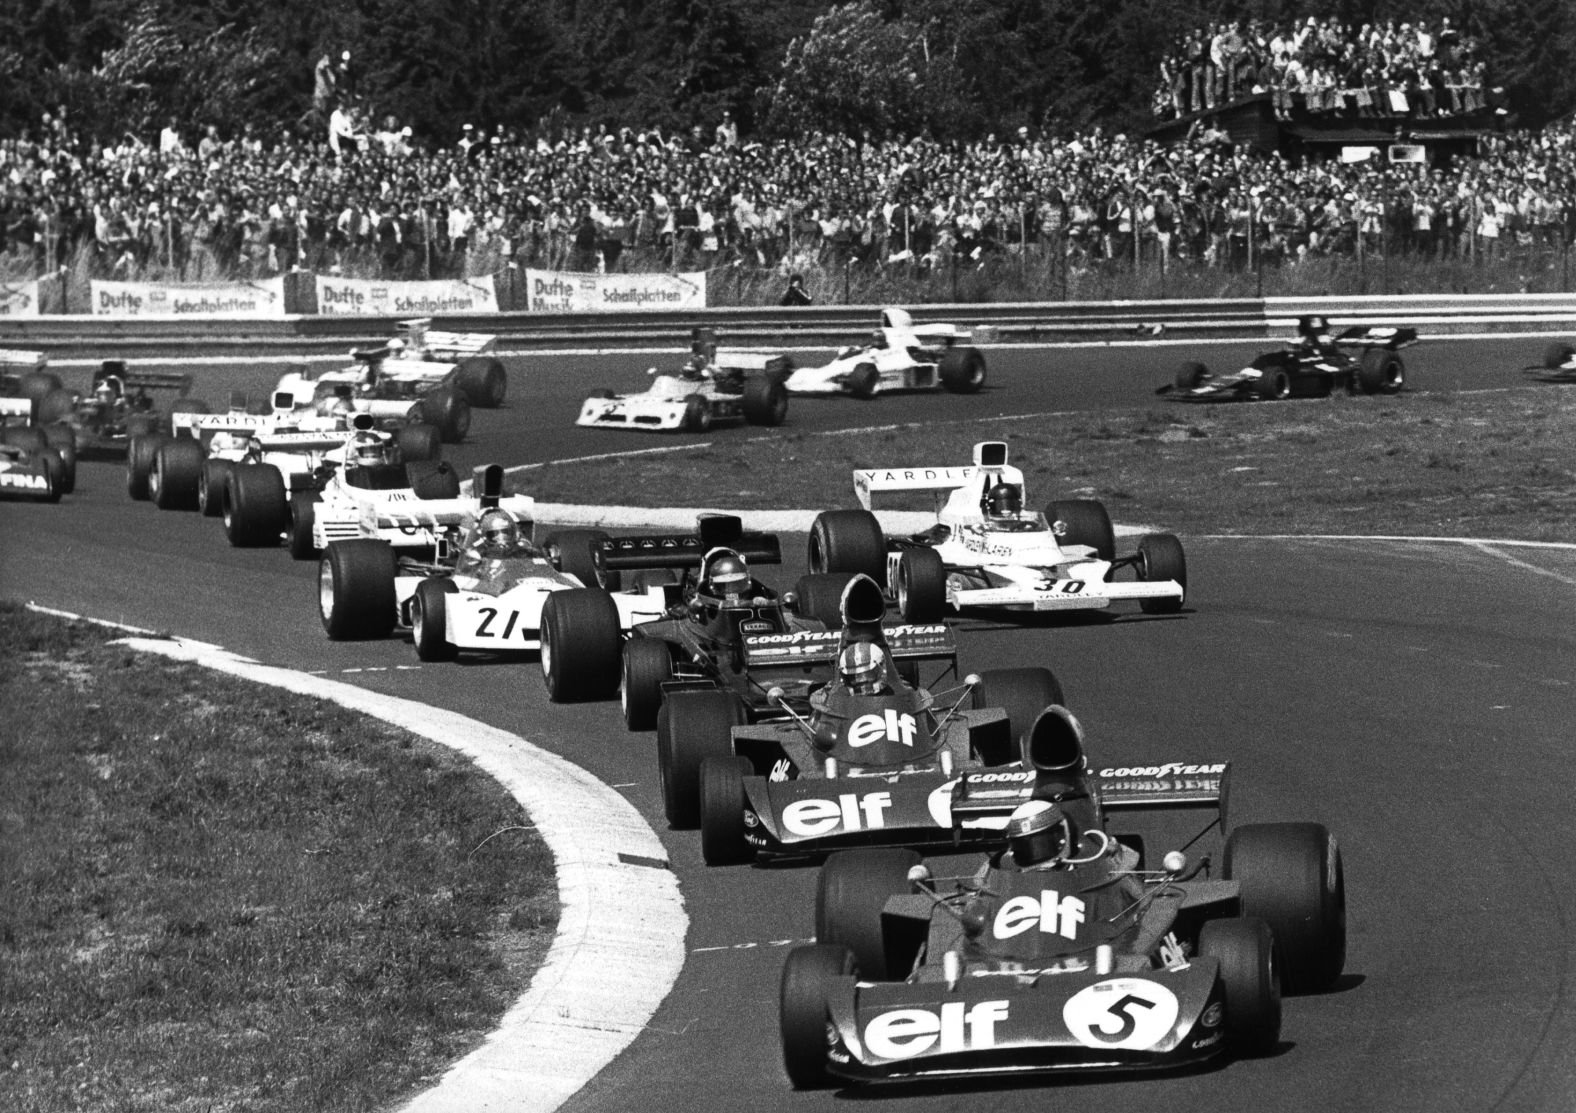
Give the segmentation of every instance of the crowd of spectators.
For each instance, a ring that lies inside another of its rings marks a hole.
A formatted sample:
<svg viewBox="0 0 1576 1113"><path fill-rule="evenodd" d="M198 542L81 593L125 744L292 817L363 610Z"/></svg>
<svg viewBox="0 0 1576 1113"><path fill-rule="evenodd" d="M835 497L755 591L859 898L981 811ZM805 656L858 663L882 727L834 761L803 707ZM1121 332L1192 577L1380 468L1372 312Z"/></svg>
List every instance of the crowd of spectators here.
<svg viewBox="0 0 1576 1113"><path fill-rule="evenodd" d="M1311 15L1300 23L1282 24L1257 20L1220 22L1190 34L1163 56L1155 102L1156 115L1178 118L1258 94L1270 94L1277 118L1288 119L1295 114L1425 118L1470 114L1487 108L1486 75L1478 41L1458 30L1446 16L1436 25L1405 21L1355 25Z"/></svg>
<svg viewBox="0 0 1576 1113"><path fill-rule="evenodd" d="M1458 160L1449 170L1371 160L1298 164L1231 144L1219 131L1199 131L1169 147L1099 129L1060 139L1028 132L964 144L916 138L876 142L820 133L767 142L742 142L731 120L677 134L602 125L529 135L505 127L464 130L455 141L428 145L386 115L375 128L353 126L334 146L325 134L186 132L174 121L159 136L94 143L57 112L32 133L0 140L0 251L41 274L86 248L100 277L152 274L187 280L268 276L295 268L399 278L445 277L494 271L508 264L586 272L657 267L697 269L736 264L801 271L818 262L924 267L966 264L1025 249L1061 253L1074 265L1097 259L1182 259L1223 266L1383 247L1441 256L1497 252L1508 242L1568 243L1576 185L1576 147L1570 127L1498 136L1475 158Z"/></svg>

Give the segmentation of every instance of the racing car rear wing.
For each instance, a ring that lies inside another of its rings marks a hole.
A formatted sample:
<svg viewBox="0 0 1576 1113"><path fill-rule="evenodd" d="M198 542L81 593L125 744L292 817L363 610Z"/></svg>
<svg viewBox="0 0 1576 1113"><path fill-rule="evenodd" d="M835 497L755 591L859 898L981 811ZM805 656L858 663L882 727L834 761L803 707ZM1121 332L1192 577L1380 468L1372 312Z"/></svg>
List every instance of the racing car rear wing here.
<svg viewBox="0 0 1576 1113"><path fill-rule="evenodd" d="M440 361L457 362L462 359L486 353L493 348L497 340L496 334L489 334L430 330L431 318L419 318L396 322L396 332L412 347Z"/></svg>
<svg viewBox="0 0 1576 1113"><path fill-rule="evenodd" d="M608 571L689 567L698 563L707 552L720 546L733 549L748 562L779 565L782 561L780 541L775 534L743 531L741 519L734 515L704 514L697 518L697 530L692 534L652 535L605 539L591 552L598 566Z"/></svg>
<svg viewBox="0 0 1576 1113"><path fill-rule="evenodd" d="M1226 794L1230 762L1213 763L1166 763L1155 765L1104 768L1079 780L1106 811L1156 808L1219 808ZM952 807L954 822L1009 816L1016 807L1032 798L1042 776L1034 770L1017 765L965 774L954 789Z"/></svg>
<svg viewBox="0 0 1576 1113"><path fill-rule="evenodd" d="M1337 345L1370 346L1381 346L1395 350L1418 342L1417 329L1408 327L1402 328L1383 326L1354 326L1344 330L1334 338Z"/></svg>
<svg viewBox="0 0 1576 1113"><path fill-rule="evenodd" d="M234 433L270 429L280 424L280 417L274 414L256 415L233 411L221 414L203 414L184 412L171 415L172 430L178 434L185 429L194 432L229 432Z"/></svg>
<svg viewBox="0 0 1576 1113"><path fill-rule="evenodd" d="M840 630L802 631L746 636L743 641L746 668L788 664L796 666L825 664L835 661L842 644L844 632ZM881 631L890 657L899 660L956 660L956 644L951 628L943 624L887 626Z"/></svg>
<svg viewBox="0 0 1576 1113"><path fill-rule="evenodd" d="M478 515L478 499L461 497L452 499L416 500L378 506L376 513L376 527L380 529L428 528L433 530L464 525ZM534 499L529 496L515 495L500 498L496 505L520 521L530 521L534 516Z"/></svg>
<svg viewBox="0 0 1576 1113"><path fill-rule="evenodd" d="M6 374L19 374L43 369L47 365L48 357L46 353L40 351L0 349L0 367Z"/></svg>
<svg viewBox="0 0 1576 1113"><path fill-rule="evenodd" d="M94 387L108 378L116 377L124 390L175 390L184 398L190 391L193 380L192 375L175 372L130 371L123 359L102 360L99 370L94 373L92 382Z"/></svg>

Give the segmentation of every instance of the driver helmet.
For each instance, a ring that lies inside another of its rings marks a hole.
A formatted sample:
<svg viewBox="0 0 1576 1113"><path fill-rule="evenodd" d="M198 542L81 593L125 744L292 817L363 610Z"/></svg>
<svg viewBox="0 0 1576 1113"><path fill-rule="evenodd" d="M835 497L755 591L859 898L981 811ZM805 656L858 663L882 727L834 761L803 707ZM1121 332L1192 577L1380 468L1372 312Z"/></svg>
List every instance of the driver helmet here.
<svg viewBox="0 0 1576 1113"><path fill-rule="evenodd" d="M1065 860L1073 852L1074 832L1072 823L1060 806L1047 800L1031 800L1017 807L1010 817L1006 830L1010 851L1017 865L1024 868L1043 868L1053 866Z"/></svg>
<svg viewBox="0 0 1576 1113"><path fill-rule="evenodd" d="M1327 331L1328 323L1325 317L1317 315L1303 317L1299 319L1299 332L1306 338L1312 339Z"/></svg>
<svg viewBox="0 0 1576 1113"><path fill-rule="evenodd" d="M854 692L864 694L875 694L884 687L886 668L886 655L879 645L869 642L856 642L845 647L841 652L838 663L839 675L846 686Z"/></svg>
<svg viewBox="0 0 1576 1113"><path fill-rule="evenodd" d="M705 578L705 586L707 593L719 598L742 595L748 586L751 578L743 557L733 550L722 550L709 560Z"/></svg>
<svg viewBox="0 0 1576 1113"><path fill-rule="evenodd" d="M105 375L94 384L94 393L96 400L102 403L111 402L121 394L121 387L119 377L112 375Z"/></svg>
<svg viewBox="0 0 1576 1113"><path fill-rule="evenodd" d="M1004 482L999 482L987 490L985 498L986 513L991 517L1015 517L1023 510L1023 496L1021 486Z"/></svg>
<svg viewBox="0 0 1576 1113"><path fill-rule="evenodd" d="M476 546L479 552L498 555L506 554L517 548L519 543L519 529L512 517L504 511L493 509L484 513L478 521Z"/></svg>
<svg viewBox="0 0 1576 1113"><path fill-rule="evenodd" d="M397 338L393 338L388 342L387 349L390 357L395 358L400 358L403 354L406 348L406 343L403 339Z"/></svg>
<svg viewBox="0 0 1576 1113"><path fill-rule="evenodd" d="M369 431L358 432L353 438L347 455L348 462L362 466L374 466L392 463L392 446L377 433Z"/></svg>

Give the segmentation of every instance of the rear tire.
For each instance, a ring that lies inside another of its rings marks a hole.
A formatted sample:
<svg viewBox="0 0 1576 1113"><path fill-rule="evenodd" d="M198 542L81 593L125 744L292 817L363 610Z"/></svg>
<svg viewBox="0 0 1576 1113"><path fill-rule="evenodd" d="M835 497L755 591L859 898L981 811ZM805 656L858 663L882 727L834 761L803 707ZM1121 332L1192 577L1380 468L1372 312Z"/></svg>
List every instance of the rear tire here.
<svg viewBox="0 0 1576 1113"><path fill-rule="evenodd" d="M636 636L623 643L620 692L622 709L627 729L631 731L654 730L663 699L662 684L673 677L673 661L667 643L657 638Z"/></svg>
<svg viewBox="0 0 1576 1113"><path fill-rule="evenodd" d="M1313 822L1243 825L1232 832L1225 847L1223 869L1225 878L1240 882L1243 914L1264 920L1273 934L1281 983L1288 993L1311 992L1329 988L1343 971L1346 947L1346 915L1343 865L1337 842L1324 826Z"/></svg>
<svg viewBox="0 0 1576 1113"><path fill-rule="evenodd" d="M859 967L851 951L845 947L817 943L792 949L785 960L780 986L779 1019L785 1071L793 1087L801 1090L827 1088L836 1082L827 1069L827 1028L830 1021L830 1007L827 994L828 983L835 979L860 976Z"/></svg>
<svg viewBox="0 0 1576 1113"><path fill-rule="evenodd" d="M924 548L904 550L900 555L897 568L895 590L899 614L905 623L925 624L942 622L947 609L947 570L939 554L933 549Z"/></svg>
<svg viewBox="0 0 1576 1113"><path fill-rule="evenodd" d="M708 866L734 865L746 862L753 856L751 846L745 839L744 810L748 803L742 778L754 771L747 759L710 756L703 759L700 768L699 824L702 856Z"/></svg>
<svg viewBox="0 0 1576 1113"><path fill-rule="evenodd" d="M595 557L596 548L609 539L609 534L600 530L566 530L549 535L543 547L550 559L561 572L576 577L586 588L600 587L608 591L619 591L622 585L622 574L617 571L608 572L599 566Z"/></svg>
<svg viewBox="0 0 1576 1113"><path fill-rule="evenodd" d="M127 493L133 500L145 501L150 498L149 482L157 452L167 439L162 434L148 433L132 436L128 442L127 457Z"/></svg>
<svg viewBox="0 0 1576 1113"><path fill-rule="evenodd" d="M744 386L742 408L747 424L765 427L781 426L786 417L789 400L788 392L780 380L766 376L755 376L747 379Z"/></svg>
<svg viewBox="0 0 1576 1113"><path fill-rule="evenodd" d="M460 497L461 489L459 476L452 466L444 462L421 461L406 465L406 472L413 494L419 500L452 500Z"/></svg>
<svg viewBox="0 0 1576 1113"><path fill-rule="evenodd" d="M680 427L682 431L704 433L710 429L712 418L710 407L705 397L699 394L690 394L685 401L685 408Z"/></svg>
<svg viewBox="0 0 1576 1113"><path fill-rule="evenodd" d="M734 757L731 729L743 721L739 703L731 693L720 691L679 691L664 700L657 719L658 752L665 816L673 829L693 829L700 820L700 767L706 758L715 757L731 761Z"/></svg>
<svg viewBox="0 0 1576 1113"><path fill-rule="evenodd" d="M457 647L447 639L446 609L447 597L458 590L452 579L445 577L424 579L417 587L410 605L414 645L418 658L423 661L434 662L452 660L457 656Z"/></svg>
<svg viewBox="0 0 1576 1113"><path fill-rule="evenodd" d="M401 426L394 432L394 441L401 461L407 463L440 460L442 453L442 438L438 429L430 424L422 422Z"/></svg>
<svg viewBox="0 0 1576 1113"><path fill-rule="evenodd" d="M289 552L294 560L311 560L320 554L314 542L315 506L321 499L320 493L314 492L298 492L289 498Z"/></svg>
<svg viewBox="0 0 1576 1113"><path fill-rule="evenodd" d="M835 510L820 513L813 521L808 540L808 562L811 573L841 572L866 575L884 588L886 581L886 545L880 525L873 514L865 510Z"/></svg>
<svg viewBox="0 0 1576 1113"><path fill-rule="evenodd" d="M1187 570L1184 551L1180 539L1169 533L1147 535L1141 538L1138 546L1139 562L1137 568L1139 580L1149 582L1174 580L1182 586L1185 595L1179 599L1148 598L1139 600L1141 612L1148 614L1172 614L1180 612L1186 600Z"/></svg>
<svg viewBox="0 0 1576 1113"><path fill-rule="evenodd" d="M1201 385L1210 376L1207 366L1201 362L1189 361L1180 364L1175 371L1173 382L1175 387L1182 390L1191 390Z"/></svg>
<svg viewBox="0 0 1576 1113"><path fill-rule="evenodd" d="M1251 1057L1269 1054L1279 1046L1282 1015L1281 995L1274 955L1275 943L1272 930L1257 916L1207 921L1202 927L1199 937L1199 954L1218 961L1226 1005L1224 1023L1227 1047L1237 1056Z"/></svg>
<svg viewBox="0 0 1576 1113"><path fill-rule="evenodd" d="M149 485L150 493L156 506L162 510L192 510L197 508L197 491L205 455L201 445L194 439L182 437L169 440L161 445L155 455Z"/></svg>
<svg viewBox="0 0 1576 1113"><path fill-rule="evenodd" d="M1049 668L1042 666L987 670L980 674L980 681L971 694L972 709L999 708L1007 712L1009 739L1005 752L978 755L988 765L1006 764L1019 760L1019 743L1021 738L1033 725L1045 707L1054 704L1066 706L1065 696L1059 680Z"/></svg>
<svg viewBox="0 0 1576 1113"><path fill-rule="evenodd" d="M916 954L890 940L883 926L882 911L889 897L910 892L909 871L923 860L917 851L899 848L878 848L836 852L829 856L818 875L815 910L815 933L818 943L845 946L852 952L863 975L871 980L899 980L907 976L917 955L917 945L924 936L915 939Z"/></svg>
<svg viewBox="0 0 1576 1113"><path fill-rule="evenodd" d="M282 475L276 467L267 464L240 465L233 469L226 487L223 515L226 533L231 545L237 547L276 547L289 523L290 509Z"/></svg>
<svg viewBox="0 0 1576 1113"><path fill-rule="evenodd" d="M1559 369L1576 354L1576 347L1564 342L1552 342L1546 348L1543 355L1543 368L1551 370Z"/></svg>
<svg viewBox="0 0 1576 1113"><path fill-rule="evenodd" d="M1102 503L1095 500L1068 500L1054 502L1046 509L1046 516L1054 528L1059 522L1064 528L1056 534L1060 546L1080 545L1092 548L1100 560L1115 561L1115 534L1109 515Z"/></svg>
<svg viewBox="0 0 1576 1113"><path fill-rule="evenodd" d="M475 357L459 365L455 373L455 384L474 408L495 409L503 404L507 388L507 379L504 367L498 359L491 357Z"/></svg>
<svg viewBox="0 0 1576 1113"><path fill-rule="evenodd" d="M1256 385L1259 398L1268 401L1277 401L1287 399L1291 394L1291 382L1290 375L1284 367L1277 366L1263 369Z"/></svg>
<svg viewBox="0 0 1576 1113"><path fill-rule="evenodd" d="M436 427L444 444L455 444L462 442L468 433L471 421L471 406L463 395L447 388L437 388L422 396L420 406L423 421Z"/></svg>
<svg viewBox="0 0 1576 1113"><path fill-rule="evenodd" d="M852 578L850 573L815 573L800 577L795 587L796 611L802 618L819 621L829 629L840 629L842 625L841 602L842 593Z"/></svg>
<svg viewBox="0 0 1576 1113"><path fill-rule="evenodd" d="M566 702L600 699L614 694L620 677L621 628L617 608L608 593L592 587L549 592L542 610L540 638L540 667L552 702Z"/></svg>
<svg viewBox="0 0 1576 1113"><path fill-rule="evenodd" d="M971 347L952 347L943 353L939 362L939 374L943 387L952 393L965 394L977 393L983 388L986 378L986 365L984 356L978 349Z"/></svg>
<svg viewBox="0 0 1576 1113"><path fill-rule="evenodd" d="M396 585L397 561L392 546L380 539L351 539L331 542L321 557L319 573L319 614L325 631L332 640L366 640L386 637L393 631L397 617Z"/></svg>

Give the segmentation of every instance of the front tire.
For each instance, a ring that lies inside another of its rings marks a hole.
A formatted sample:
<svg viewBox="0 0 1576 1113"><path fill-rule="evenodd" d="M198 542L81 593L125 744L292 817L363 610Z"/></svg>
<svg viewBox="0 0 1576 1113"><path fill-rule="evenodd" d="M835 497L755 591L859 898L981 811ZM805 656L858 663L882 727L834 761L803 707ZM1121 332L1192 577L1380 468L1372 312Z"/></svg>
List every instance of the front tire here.
<svg viewBox="0 0 1576 1113"><path fill-rule="evenodd" d="M917 948L923 937L912 940L913 948L890 939L883 925L882 911L889 897L910 892L909 871L923 860L917 851L899 848L877 848L835 852L828 857L818 876L815 909L815 931L817 942L848 947L863 974L871 980L898 980L906 977L917 955Z"/></svg>
<svg viewBox="0 0 1576 1113"><path fill-rule="evenodd" d="M602 699L614 693L620 677L621 628L616 605L606 592L592 587L549 592L542 610L540 638L540 666L551 701L564 702Z"/></svg>
<svg viewBox="0 0 1576 1113"><path fill-rule="evenodd" d="M1140 610L1146 614L1172 614L1180 612L1186 600L1187 572L1185 554L1180 540L1171 533L1147 535L1140 539L1138 553L1140 558L1137 568L1139 580L1149 582L1175 580L1185 592L1181 598L1140 598Z"/></svg>
<svg viewBox="0 0 1576 1113"><path fill-rule="evenodd" d="M712 418L710 406L705 397L699 394L690 394L685 400L685 407L680 426L682 431L704 433L710 429Z"/></svg>
<svg viewBox="0 0 1576 1113"><path fill-rule="evenodd" d="M780 986L779 1019L785 1072L794 1088L803 1090L825 1088L836 1083L827 1069L827 1034L830 1012L827 992L829 983L836 979L860 976L860 970L852 952L846 947L819 943L792 949L785 960Z"/></svg>
<svg viewBox="0 0 1576 1113"><path fill-rule="evenodd" d="M681 691L664 700L657 719L658 752L665 816L673 829L693 829L700 820L700 767L709 756L730 760L734 757L731 729L743 722L738 701L729 693L721 691Z"/></svg>
<svg viewBox="0 0 1576 1113"><path fill-rule="evenodd" d="M365 640L387 637L396 624L396 589L397 561L393 549L387 542L376 539L354 539L331 542L321 557L319 573L319 613L324 629L332 640Z"/></svg>
<svg viewBox="0 0 1576 1113"><path fill-rule="evenodd" d="M1103 504L1095 500L1067 500L1054 502L1047 507L1046 518L1051 522L1060 546L1081 545L1094 549L1098 558L1107 561L1115 561L1115 534L1109 515Z"/></svg>
<svg viewBox="0 0 1576 1113"><path fill-rule="evenodd" d="M147 433L132 436L128 442L126 487L129 497L138 501L148 501L151 496L149 483L158 451L168 439L163 434Z"/></svg>
<svg viewBox="0 0 1576 1113"><path fill-rule="evenodd" d="M667 644L658 638L636 636L623 643L620 692L622 709L627 729L631 731L647 731L655 728L663 697L662 684L673 677L673 660Z"/></svg>
<svg viewBox="0 0 1576 1113"><path fill-rule="evenodd" d="M298 492L289 498L289 551L294 560L311 560L320 554L314 542L315 506L321 499L320 493L314 492Z"/></svg>
<svg viewBox="0 0 1576 1113"><path fill-rule="evenodd" d="M898 611L904 622L916 624L936 623L943 620L947 607L947 570L939 554L933 549L908 549L901 553L897 567L895 591Z"/></svg>
<svg viewBox="0 0 1576 1113"><path fill-rule="evenodd" d="M1257 916L1207 921L1202 927L1199 938L1199 954L1218 961L1226 1005L1224 1022L1227 1047L1236 1055L1247 1058L1269 1054L1279 1045L1282 1016L1281 994L1275 958L1275 942L1271 929Z"/></svg>
<svg viewBox="0 0 1576 1113"><path fill-rule="evenodd" d="M237 466L232 472L225 490L224 521L227 537L233 547L260 547L277 546L289 523L290 513L285 485L280 471L271 464Z"/></svg>
<svg viewBox="0 0 1576 1113"><path fill-rule="evenodd" d="M873 363L859 363L848 375L846 382L849 393L854 397L864 400L869 400L875 396L880 380L879 372Z"/></svg>
<svg viewBox="0 0 1576 1113"><path fill-rule="evenodd" d="M224 509L225 493L231 472L236 464L229 460L209 458L205 460L199 477L197 498L199 511L203 517L221 518Z"/></svg>
<svg viewBox="0 0 1576 1113"><path fill-rule="evenodd" d="M457 656L457 647L447 639L446 605L448 596L458 591L452 579L441 577L423 580L417 587L411 603L411 615L414 645L418 658L423 661L434 662L452 660Z"/></svg>
<svg viewBox="0 0 1576 1113"><path fill-rule="evenodd" d="M952 347L943 353L939 362L939 376L945 389L956 394L971 394L979 392L984 386L986 379L986 365L984 356L978 349L971 347Z"/></svg>
<svg viewBox="0 0 1576 1113"><path fill-rule="evenodd" d="M780 380L769 376L758 376L747 379L744 386L742 408L747 424L765 427L779 427L785 420L789 402L788 392Z"/></svg>
<svg viewBox="0 0 1576 1113"><path fill-rule="evenodd" d="M703 759L700 768L699 819L702 856L708 866L740 865L750 859L753 850L745 839L744 812L747 802L743 778L754 771L747 759L710 756Z"/></svg>
<svg viewBox="0 0 1576 1113"><path fill-rule="evenodd" d="M473 407L494 410L503 404L507 388L507 379L504 367L498 359L491 357L476 357L461 364L455 374L455 384Z"/></svg>

